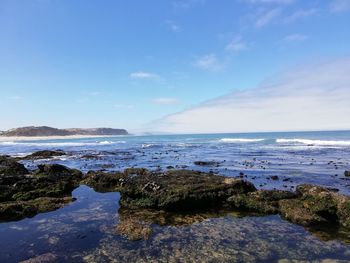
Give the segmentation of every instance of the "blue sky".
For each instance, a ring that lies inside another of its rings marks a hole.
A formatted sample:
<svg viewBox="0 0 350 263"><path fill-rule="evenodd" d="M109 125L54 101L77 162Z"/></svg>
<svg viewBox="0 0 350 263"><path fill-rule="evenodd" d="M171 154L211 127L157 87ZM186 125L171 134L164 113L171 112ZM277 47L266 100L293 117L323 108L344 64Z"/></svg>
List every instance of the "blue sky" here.
<svg viewBox="0 0 350 263"><path fill-rule="evenodd" d="M0 107L1 115L0 129L29 125L48 125L58 127L95 127L99 126L120 127L132 130L166 130L165 123L178 132L209 132L208 126L187 127L163 121L174 114L186 112L218 97L228 96L239 90L254 90L293 69L299 69L307 65L318 65L326 61L348 59L350 51L350 0L186 0L119 1L109 0L0 0ZM234 131L232 127L224 127L228 120L222 119L220 131ZM343 82L342 92L346 95L350 93L348 82ZM206 114L196 116L205 122ZM254 127L249 126L245 131L253 131ZM315 129L324 127L315 124ZM235 115L229 121L235 121ZM303 129L302 125L294 129ZM277 130L273 128L263 130Z"/></svg>

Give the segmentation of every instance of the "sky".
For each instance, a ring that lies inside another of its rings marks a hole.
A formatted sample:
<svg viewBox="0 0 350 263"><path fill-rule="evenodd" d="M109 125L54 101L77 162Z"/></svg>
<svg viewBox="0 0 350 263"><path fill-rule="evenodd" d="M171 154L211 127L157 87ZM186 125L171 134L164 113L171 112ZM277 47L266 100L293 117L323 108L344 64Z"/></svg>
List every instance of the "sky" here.
<svg viewBox="0 0 350 263"><path fill-rule="evenodd" d="M319 130L350 129L350 6L350 0L148 0L0 0L0 130L29 125L45 125L62 128L79 127L104 127L125 128L133 132L163 132L186 133Z"/></svg>

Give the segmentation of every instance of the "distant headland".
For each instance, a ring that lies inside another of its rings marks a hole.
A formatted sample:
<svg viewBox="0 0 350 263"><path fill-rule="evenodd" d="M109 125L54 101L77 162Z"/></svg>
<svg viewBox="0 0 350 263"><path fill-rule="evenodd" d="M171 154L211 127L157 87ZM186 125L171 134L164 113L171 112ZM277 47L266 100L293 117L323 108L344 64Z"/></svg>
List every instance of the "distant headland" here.
<svg viewBox="0 0 350 263"><path fill-rule="evenodd" d="M125 135L129 135L126 129L102 128L79 128L61 129L45 126L28 126L26 127L21 127L12 129L5 131L0 131L0 136L7 137L39 137L60 136L102 136Z"/></svg>

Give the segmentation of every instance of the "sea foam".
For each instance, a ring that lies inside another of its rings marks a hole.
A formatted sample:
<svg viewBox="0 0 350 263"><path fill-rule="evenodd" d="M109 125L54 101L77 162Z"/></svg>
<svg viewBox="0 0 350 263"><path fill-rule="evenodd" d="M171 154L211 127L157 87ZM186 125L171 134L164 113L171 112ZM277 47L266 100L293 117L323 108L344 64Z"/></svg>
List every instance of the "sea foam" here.
<svg viewBox="0 0 350 263"><path fill-rule="evenodd" d="M303 139L296 138L294 139L276 139L276 142L279 143L285 143L283 144L290 143L298 143L310 145L329 146L350 146L350 140L341 141L339 140L321 140Z"/></svg>
<svg viewBox="0 0 350 263"><path fill-rule="evenodd" d="M6 142L0 142L0 145L17 145L34 146L61 147L67 146L70 147L89 146L108 145L112 144L127 143L124 141L111 141L91 142L33 142L21 141L23 142L17 141L8 141Z"/></svg>
<svg viewBox="0 0 350 263"><path fill-rule="evenodd" d="M245 143L258 142L266 140L264 139L254 139L238 138L224 138L220 139L221 142L232 143Z"/></svg>

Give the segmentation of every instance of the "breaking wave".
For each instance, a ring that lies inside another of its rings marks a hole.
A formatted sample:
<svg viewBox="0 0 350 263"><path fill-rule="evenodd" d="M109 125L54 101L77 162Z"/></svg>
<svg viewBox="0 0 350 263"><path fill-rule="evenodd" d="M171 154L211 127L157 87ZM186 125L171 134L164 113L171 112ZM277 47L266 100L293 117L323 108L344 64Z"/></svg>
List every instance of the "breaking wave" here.
<svg viewBox="0 0 350 263"><path fill-rule="evenodd" d="M264 139L253 139L237 138L224 138L220 139L221 142L232 143L245 143L260 142L266 140Z"/></svg>
<svg viewBox="0 0 350 263"><path fill-rule="evenodd" d="M13 145L17 145L34 146L61 147L68 146L74 147L85 146L89 146L108 145L112 144L127 143L124 141L111 141L91 142L33 142L21 141L23 142L17 141L8 141L6 142L0 142L0 145L9 145L7 146Z"/></svg>
<svg viewBox="0 0 350 263"><path fill-rule="evenodd" d="M319 140L305 139L301 139L298 138L294 139L276 139L276 142L279 143L297 143L310 145L329 146L350 146L350 140L339 141L337 140Z"/></svg>

